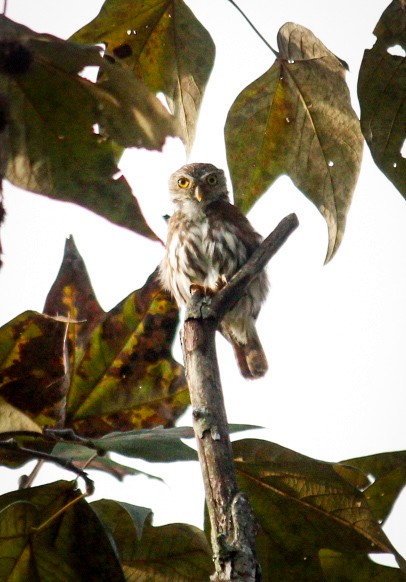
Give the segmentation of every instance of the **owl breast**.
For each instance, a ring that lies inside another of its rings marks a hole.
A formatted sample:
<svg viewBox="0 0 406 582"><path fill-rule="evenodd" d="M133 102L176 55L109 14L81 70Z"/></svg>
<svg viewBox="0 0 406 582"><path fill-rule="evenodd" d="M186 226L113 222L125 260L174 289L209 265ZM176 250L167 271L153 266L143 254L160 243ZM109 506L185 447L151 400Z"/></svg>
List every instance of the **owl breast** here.
<svg viewBox="0 0 406 582"><path fill-rule="evenodd" d="M161 266L161 278L164 285L173 295L179 306L186 303L190 296L190 288L192 284L197 284L214 289L220 278L225 277L229 280L235 273L247 260L246 247L237 235L236 228L228 222L226 229L222 222L213 218L204 215L191 220L178 211L171 219L170 230L174 233L168 242L166 256Z"/></svg>

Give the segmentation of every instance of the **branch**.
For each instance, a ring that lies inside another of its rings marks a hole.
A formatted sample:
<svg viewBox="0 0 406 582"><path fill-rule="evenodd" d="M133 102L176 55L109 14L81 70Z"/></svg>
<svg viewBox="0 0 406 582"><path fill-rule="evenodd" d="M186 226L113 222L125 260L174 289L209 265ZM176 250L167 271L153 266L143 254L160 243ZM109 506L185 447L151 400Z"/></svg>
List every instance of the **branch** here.
<svg viewBox="0 0 406 582"><path fill-rule="evenodd" d="M232 0L228 0L240 13L254 31L258 36L277 58L279 56L278 52L271 46L265 38L258 30L245 14L239 6Z"/></svg>
<svg viewBox="0 0 406 582"><path fill-rule="evenodd" d="M65 469L73 472L84 479L86 486L87 494L92 494L94 490L94 483L88 476L86 473L77 467L68 459L63 459L51 454L19 446L17 442L13 440L0 442L0 449L4 449L19 453L30 458L34 458L39 459L53 463Z"/></svg>
<svg viewBox="0 0 406 582"><path fill-rule="evenodd" d="M181 336L185 367L193 411L193 423L205 489L206 500L211 526L211 537L216 573L211 579L215 582L237 580L256 582L260 579L260 566L257 560L255 546L256 522L247 498L238 488L220 378L215 346L215 332L223 316L241 297L250 283L298 226L297 215L290 215L283 220L273 232L261 244L248 261L224 288L212 297L207 297L198 291L192 295L187 308L186 319Z"/></svg>

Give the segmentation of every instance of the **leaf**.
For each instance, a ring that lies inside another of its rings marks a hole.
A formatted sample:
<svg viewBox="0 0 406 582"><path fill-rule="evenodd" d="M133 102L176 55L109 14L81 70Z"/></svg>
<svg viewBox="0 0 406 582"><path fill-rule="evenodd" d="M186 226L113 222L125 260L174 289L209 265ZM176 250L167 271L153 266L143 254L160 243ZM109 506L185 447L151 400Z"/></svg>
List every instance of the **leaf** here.
<svg viewBox="0 0 406 582"><path fill-rule="evenodd" d="M213 66L215 49L211 36L201 24L182 0L144 0L135 3L131 0L106 0L99 14L96 18L73 35L72 40L89 43L105 43L109 54L121 60L155 93L162 92L166 97L171 111L178 121L182 138L189 153L195 134L197 118L206 85Z"/></svg>
<svg viewBox="0 0 406 582"><path fill-rule="evenodd" d="M230 109L225 126L225 136L228 162L234 190L235 204L246 212L280 175L287 174L298 188L315 204L325 219L328 227L329 239L326 261L330 260L338 248L343 236L347 214L360 168L363 141L358 120L351 106L349 93L345 80L345 71L342 62L321 43L310 30L292 23L286 23L278 33L279 56L269 70L241 92Z"/></svg>
<svg viewBox="0 0 406 582"><path fill-rule="evenodd" d="M68 398L66 426L72 427L78 434L89 436L100 436L115 430L127 430L152 427L157 425L172 426L189 404L189 395L182 366L173 360L170 349L178 322L178 310L175 304L162 289L154 272L142 288L132 293L107 314L101 323L93 330L72 374L72 380Z"/></svg>
<svg viewBox="0 0 406 582"><path fill-rule="evenodd" d="M405 154L400 152L405 141L406 129L405 121L406 117L406 58L390 54L387 49L399 44L406 51L406 14L403 0L393 0L383 13L374 31L377 40L372 49L365 51L359 74L358 87L358 93L361 109L361 128L376 164L380 169L402 194L406 198L406 163Z"/></svg>
<svg viewBox="0 0 406 582"><path fill-rule="evenodd" d="M190 580L206 582L213 570L211 551L204 533L196 527L185 524L172 524L159 527L152 527L147 519L149 511L144 508L132 507L128 505L110 500L100 500L92 504L100 519L109 530L118 548L127 580L153 580L157 582L190 582Z"/></svg>
<svg viewBox="0 0 406 582"><path fill-rule="evenodd" d="M84 261L75 244L74 240L71 235L66 241L62 263L56 278L47 296L44 307L44 313L52 316L63 315L77 323L69 325L68 336L71 346L70 355L73 356L84 347L92 330L104 319L105 313L97 301ZM73 357L71 367L75 366Z"/></svg>
<svg viewBox="0 0 406 582"><path fill-rule="evenodd" d="M197 452L183 443L180 439L194 437L193 429L186 427L163 428L158 427L156 428L132 431L121 433L111 433L99 439L92 439L93 445L99 450L113 452L126 456L139 458L151 462L167 462L187 460L197 460Z"/></svg>
<svg viewBox="0 0 406 582"><path fill-rule="evenodd" d="M262 566L273 573L272 580L284 582L296 580L323 581L322 570L318 556L321 549L325 548L344 553L364 553L381 552L392 553L401 561L399 556L376 521L363 494L335 470L336 465L311 459L273 443L252 439L233 442L234 455L240 488L247 494L263 533L258 549Z"/></svg>
<svg viewBox="0 0 406 582"><path fill-rule="evenodd" d="M142 475L152 479L162 480L161 478L146 472L124 465L113 460L106 455L99 455L95 456L95 451L87 447L78 445L77 443L66 443L62 442L55 445L50 452L54 455L60 458L66 459L73 462L75 466L85 471L89 469L102 471L107 473L121 481L127 476L133 476Z"/></svg>
<svg viewBox="0 0 406 582"><path fill-rule="evenodd" d="M16 491L0 497L0 579L18 582L27 581L49 581L57 579L66 582L79 582L91 579L125 581L119 562L108 537L98 518L87 502L79 498L79 492L74 490L71 483L61 481L49 485ZM67 503L75 501L67 510ZM63 510L58 516L56 512Z"/></svg>
<svg viewBox="0 0 406 582"><path fill-rule="evenodd" d="M65 400L67 388L64 355L64 347L66 324L33 311L26 311L0 328L0 394L2 399L7 402L7 414L12 414L10 427L2 423L1 430L35 430L34 425L26 424L23 416L18 411L40 426L46 425L54 426L63 421L65 412ZM3 404L3 413L6 414L6 405ZM13 414L10 406L17 410Z"/></svg>
<svg viewBox="0 0 406 582"><path fill-rule="evenodd" d="M5 177L15 185L56 199L76 203L97 213L111 221L152 239L158 240L143 218L137 201L123 176L116 178L118 170L116 163L118 144L123 147L134 146L160 150L167 135L174 135L176 131L171 117L156 97L124 67L108 62L100 56L99 49L71 43L49 35L39 34L0 15L0 91L8 100L9 108L3 133L4 146L8 153ZM99 83L92 83L80 74L85 67L98 67L104 72L104 80ZM103 134L98 133L97 126L103 126Z"/></svg>
<svg viewBox="0 0 406 582"><path fill-rule="evenodd" d="M404 582L406 579L406 574L399 569L388 567L375 563L367 555L347 554L342 554L328 550L321 550L320 555L320 560L323 568L324 578L325 582L342 582L346 581L363 582Z"/></svg>
<svg viewBox="0 0 406 582"><path fill-rule="evenodd" d="M406 485L406 451L382 453L348 460L343 462L359 469L368 475L372 476L374 480L364 491L365 497L374 514L375 518L381 523L385 521L389 515L400 493Z"/></svg>

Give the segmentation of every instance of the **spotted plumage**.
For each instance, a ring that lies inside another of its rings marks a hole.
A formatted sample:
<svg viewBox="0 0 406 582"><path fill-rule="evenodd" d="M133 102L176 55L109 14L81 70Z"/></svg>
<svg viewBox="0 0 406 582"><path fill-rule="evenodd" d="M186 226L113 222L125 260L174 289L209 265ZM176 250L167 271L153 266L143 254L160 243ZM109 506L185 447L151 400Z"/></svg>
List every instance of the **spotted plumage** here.
<svg viewBox="0 0 406 582"><path fill-rule="evenodd" d="M169 187L175 211L169 222L168 236L165 256L160 267L160 276L163 286L171 292L179 306L185 305L189 298L191 285L197 285L213 292L230 280L259 245L262 239L239 209L230 203L225 176L223 171L210 164L199 163L185 165L170 177ZM256 378L264 375L267 369L267 361L255 328L255 322L268 290L267 274L263 271L252 281L245 294L233 308L226 315L221 323L220 330L233 346L241 373L247 378Z"/></svg>

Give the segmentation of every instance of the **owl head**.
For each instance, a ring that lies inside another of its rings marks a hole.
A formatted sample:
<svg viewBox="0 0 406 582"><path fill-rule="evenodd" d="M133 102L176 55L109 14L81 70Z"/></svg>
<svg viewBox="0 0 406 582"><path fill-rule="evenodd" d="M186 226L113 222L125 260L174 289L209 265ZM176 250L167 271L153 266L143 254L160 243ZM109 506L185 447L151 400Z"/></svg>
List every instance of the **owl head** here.
<svg viewBox="0 0 406 582"><path fill-rule="evenodd" d="M172 200L177 207L187 206L204 207L214 201L221 200L228 201L228 193L225 175L223 171L211 164L205 163L194 163L185 165L171 175L169 182L169 187Z"/></svg>

